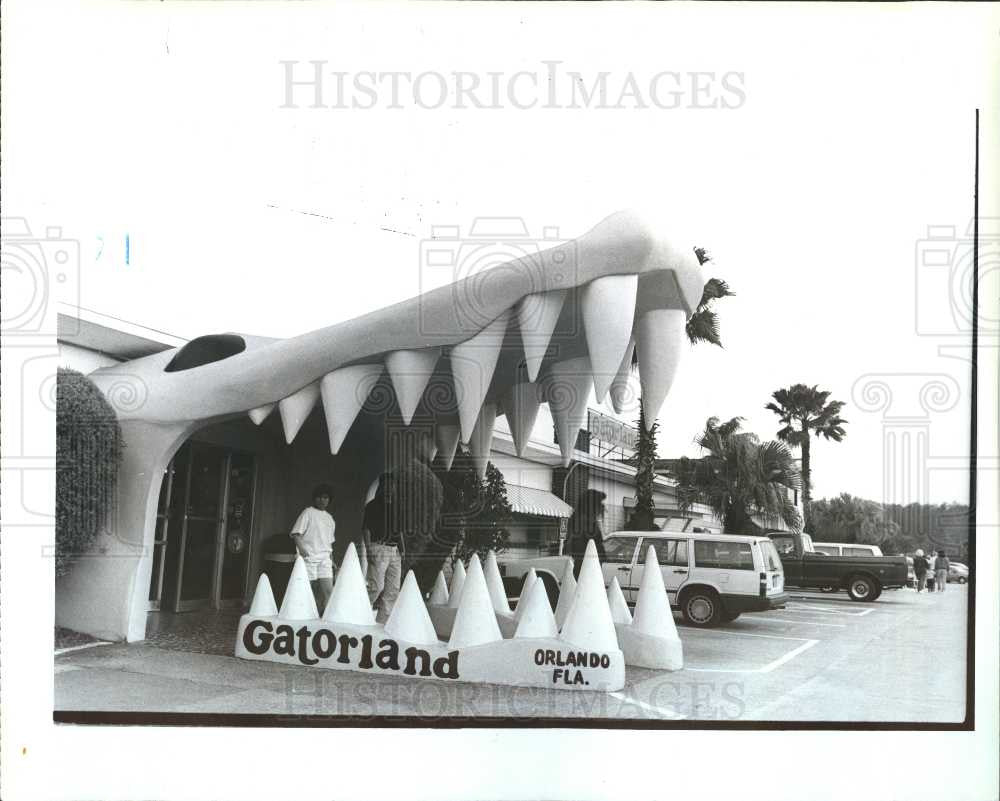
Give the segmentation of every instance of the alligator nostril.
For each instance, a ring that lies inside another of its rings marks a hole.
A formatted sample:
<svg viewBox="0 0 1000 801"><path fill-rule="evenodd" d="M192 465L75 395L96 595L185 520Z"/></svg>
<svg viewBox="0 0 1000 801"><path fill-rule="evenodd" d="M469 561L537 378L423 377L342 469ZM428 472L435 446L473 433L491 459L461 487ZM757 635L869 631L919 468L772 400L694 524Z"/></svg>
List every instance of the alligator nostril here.
<svg viewBox="0 0 1000 801"><path fill-rule="evenodd" d="M242 336L231 334L219 334L202 336L190 341L182 347L164 369L165 372L177 372L190 369L223 360L244 351L246 347L246 343Z"/></svg>

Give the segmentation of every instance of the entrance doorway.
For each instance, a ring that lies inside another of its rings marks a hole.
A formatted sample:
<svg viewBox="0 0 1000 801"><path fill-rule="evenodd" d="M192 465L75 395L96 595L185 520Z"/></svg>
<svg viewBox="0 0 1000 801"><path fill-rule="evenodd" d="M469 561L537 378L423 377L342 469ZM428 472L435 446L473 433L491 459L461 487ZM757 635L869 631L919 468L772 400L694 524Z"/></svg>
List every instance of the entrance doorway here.
<svg viewBox="0 0 1000 801"><path fill-rule="evenodd" d="M181 612L209 608L217 609L241 605L247 588L257 466L251 454L205 443L189 441L182 446L167 468L159 495L148 610Z"/></svg>

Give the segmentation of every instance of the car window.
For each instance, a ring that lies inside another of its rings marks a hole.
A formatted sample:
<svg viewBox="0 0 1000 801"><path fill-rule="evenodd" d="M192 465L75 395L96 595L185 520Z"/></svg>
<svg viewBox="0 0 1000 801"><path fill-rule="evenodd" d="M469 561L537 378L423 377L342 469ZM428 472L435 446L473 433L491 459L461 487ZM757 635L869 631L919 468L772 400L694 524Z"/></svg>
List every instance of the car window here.
<svg viewBox="0 0 1000 801"><path fill-rule="evenodd" d="M640 561L645 561L645 553L650 544L654 548L659 564L663 566L688 566L687 540L675 540L644 538L642 545L642 552L640 556Z"/></svg>
<svg viewBox="0 0 1000 801"><path fill-rule="evenodd" d="M820 545L815 545L814 547L816 552L825 554L835 556L839 555L839 550L836 546Z"/></svg>
<svg viewBox="0 0 1000 801"><path fill-rule="evenodd" d="M856 556L871 557L873 554L870 549L859 547L844 547L844 555L851 556Z"/></svg>
<svg viewBox="0 0 1000 801"><path fill-rule="evenodd" d="M745 543L718 541L694 541L694 547L695 563L698 567L734 570L754 570L753 558L750 543Z"/></svg>
<svg viewBox="0 0 1000 801"><path fill-rule="evenodd" d="M783 567L776 549L773 543L767 540L760 542L761 552L764 558L765 570L770 571L782 571Z"/></svg>
<svg viewBox="0 0 1000 801"><path fill-rule="evenodd" d="M610 562L627 564L631 564L638 540L638 536L626 536L624 537L616 537L605 540L605 562Z"/></svg>
<svg viewBox="0 0 1000 801"><path fill-rule="evenodd" d="M794 554L794 541L791 537L777 536L771 533L770 537L775 547L780 555L790 555Z"/></svg>

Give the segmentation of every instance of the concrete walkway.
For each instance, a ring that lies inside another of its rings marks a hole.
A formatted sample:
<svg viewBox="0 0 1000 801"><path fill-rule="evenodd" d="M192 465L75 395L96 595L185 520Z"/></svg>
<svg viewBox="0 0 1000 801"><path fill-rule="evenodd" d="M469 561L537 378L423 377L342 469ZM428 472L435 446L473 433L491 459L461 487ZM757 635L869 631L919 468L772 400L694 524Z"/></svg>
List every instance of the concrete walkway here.
<svg viewBox="0 0 1000 801"><path fill-rule="evenodd" d="M416 680L243 661L230 656L237 614L224 612L203 620L195 616L162 616L150 641L129 645L105 645L66 653L55 657L56 711L175 713L252 713L279 716L348 716L347 724L377 716L565 718L756 721L960 722L964 714L967 588L950 584L946 593L887 592L873 604L853 604L842 595L795 593L786 610L742 617L728 626L707 631L678 627L685 648L685 669L674 674L629 668L625 690L612 694L572 692Z"/></svg>

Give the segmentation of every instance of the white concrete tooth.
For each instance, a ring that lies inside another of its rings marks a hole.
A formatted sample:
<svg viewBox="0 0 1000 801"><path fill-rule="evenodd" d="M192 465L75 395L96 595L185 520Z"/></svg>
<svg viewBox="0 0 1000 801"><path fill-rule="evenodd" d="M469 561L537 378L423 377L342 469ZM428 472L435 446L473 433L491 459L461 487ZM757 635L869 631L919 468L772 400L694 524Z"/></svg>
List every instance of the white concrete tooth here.
<svg viewBox="0 0 1000 801"><path fill-rule="evenodd" d="M439 451L438 445L434 444L431 448L430 454L429 458L431 463L433 463Z"/></svg>
<svg viewBox="0 0 1000 801"><path fill-rule="evenodd" d="M514 634L514 638L556 638L558 634L558 629L545 588L544 583L536 577L530 586L517 627Z"/></svg>
<svg viewBox="0 0 1000 801"><path fill-rule="evenodd" d="M504 395L501 401L515 447L517 455L521 456L528 443L536 421L540 405L539 390L535 383L521 382L512 385Z"/></svg>
<svg viewBox="0 0 1000 801"><path fill-rule="evenodd" d="M318 382L313 382L280 401L278 405L287 444L291 444L319 398L320 392Z"/></svg>
<svg viewBox="0 0 1000 801"><path fill-rule="evenodd" d="M341 368L325 375L320 382L321 397L328 430L331 454L337 454L372 389L378 381L383 369L383 364L358 365Z"/></svg>
<svg viewBox="0 0 1000 801"><path fill-rule="evenodd" d="M425 605L413 571L407 573L393 609L385 625L385 631L388 636L406 643L421 645L433 645L439 642L432 621Z"/></svg>
<svg viewBox="0 0 1000 801"><path fill-rule="evenodd" d="M485 477L487 465L490 457L494 425L496 416L496 403L489 402L482 405L479 417L473 430L469 442L470 455L481 480Z"/></svg>
<svg viewBox="0 0 1000 801"><path fill-rule="evenodd" d="M510 615L511 611L504 586L502 577L500 573L496 555L491 549L487 554L484 571L491 600L494 610L499 614Z"/></svg>
<svg viewBox="0 0 1000 801"><path fill-rule="evenodd" d="M534 567L529 569L522 582L521 589L514 611L514 615L515 619L520 619L524 609L527 596L534 582L538 577Z"/></svg>
<svg viewBox="0 0 1000 801"><path fill-rule="evenodd" d="M445 424L436 424L435 435L435 443L441 454L447 471L451 469L460 439L460 427L457 425Z"/></svg>
<svg viewBox="0 0 1000 801"><path fill-rule="evenodd" d="M612 275L593 280L582 289L581 296L581 305L583 321L593 375L593 379L597 401L602 402L619 369L623 355L628 347L631 335L638 285L638 275Z"/></svg>
<svg viewBox="0 0 1000 801"><path fill-rule="evenodd" d="M276 403L271 403L249 410L248 415L255 425L261 425L273 411L277 405Z"/></svg>
<svg viewBox="0 0 1000 801"><path fill-rule="evenodd" d="M494 374L501 347L505 336L509 319L509 311L506 311L469 340L454 346L450 355L451 370L453 377L463 441L467 441L471 435Z"/></svg>
<svg viewBox="0 0 1000 801"><path fill-rule="evenodd" d="M385 358L385 363L392 380L403 421L406 425L410 423L440 356L440 348L434 347L420 350L401 350L388 353Z"/></svg>
<svg viewBox="0 0 1000 801"><path fill-rule="evenodd" d="M639 319L636 326L636 341L643 406L647 427L651 426L656 419L675 378L682 352L686 346L685 326L687 318L684 311L673 309L654 309L644 313Z"/></svg>
<svg viewBox="0 0 1000 801"><path fill-rule="evenodd" d="M457 608L460 602L463 589L466 578L466 570L462 561L458 559L454 565L450 588L449 589L448 606L452 608Z"/></svg>
<svg viewBox="0 0 1000 801"><path fill-rule="evenodd" d="M287 586L278 616L283 620L315 620L319 618L319 614L302 555L297 555Z"/></svg>
<svg viewBox="0 0 1000 801"><path fill-rule="evenodd" d="M483 569L477 555L472 555L462 591L462 595L449 641L449 647L454 648L469 647L502 640L502 635L496 617Z"/></svg>
<svg viewBox="0 0 1000 801"><path fill-rule="evenodd" d="M248 614L252 616L264 617L278 615L278 610L267 573L262 573L259 577L253 598Z"/></svg>
<svg viewBox="0 0 1000 801"><path fill-rule="evenodd" d="M654 547L650 546L647 551L642 578L632 625L634 630L646 635L668 639L678 639L676 628L661 571Z"/></svg>
<svg viewBox="0 0 1000 801"><path fill-rule="evenodd" d="M355 544L351 542L348 546L336 578L333 590L323 614L324 621L361 625L375 625L376 620L368 594Z"/></svg>
<svg viewBox="0 0 1000 801"><path fill-rule="evenodd" d="M603 581L602 572L594 540L589 540L580 571L575 598L560 632L560 639L577 646L596 651L618 651L617 635L612 618Z"/></svg>
<svg viewBox="0 0 1000 801"><path fill-rule="evenodd" d="M439 571L429 601L430 604L442 606L448 605L449 593L443 571Z"/></svg>
<svg viewBox="0 0 1000 801"><path fill-rule="evenodd" d="M574 575L572 562L567 564L560 585L560 589L555 612L555 617L558 627L562 627L568 615L576 593L577 586L577 582Z"/></svg>
<svg viewBox="0 0 1000 801"><path fill-rule="evenodd" d="M633 375L632 360L635 349L635 341L633 337L630 341L616 375L609 389L609 394L612 405L616 413L621 414L625 411L631 392L629 383Z"/></svg>
<svg viewBox="0 0 1000 801"><path fill-rule="evenodd" d="M607 596L613 622L617 624L628 624L632 623L632 615L628 607L616 575L615 575L608 587Z"/></svg>
<svg viewBox="0 0 1000 801"><path fill-rule="evenodd" d="M529 295L521 300L517 308L518 319L526 360L529 377L533 383L537 379L539 370L547 351L555 327L563 307L567 294L567 290L554 291Z"/></svg>
<svg viewBox="0 0 1000 801"><path fill-rule="evenodd" d="M577 357L552 364L544 380L544 395L553 418L559 441L564 467L569 467L579 430L586 424L587 406L591 389L592 377L590 362L588 357Z"/></svg>

